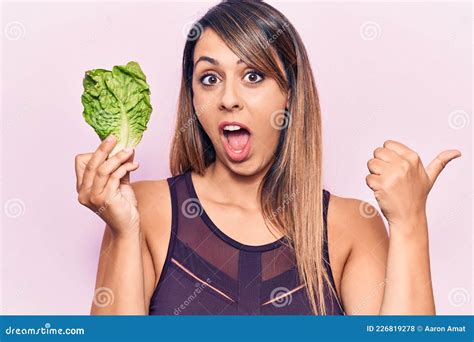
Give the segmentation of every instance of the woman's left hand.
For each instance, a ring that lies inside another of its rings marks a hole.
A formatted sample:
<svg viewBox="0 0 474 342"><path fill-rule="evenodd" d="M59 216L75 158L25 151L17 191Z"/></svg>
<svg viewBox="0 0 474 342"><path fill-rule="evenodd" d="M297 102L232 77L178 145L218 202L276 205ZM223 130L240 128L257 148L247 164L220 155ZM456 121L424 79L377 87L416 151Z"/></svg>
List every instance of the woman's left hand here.
<svg viewBox="0 0 474 342"><path fill-rule="evenodd" d="M374 157L366 163L370 173L366 178L366 183L374 192L375 197L383 214L386 218L390 226L407 226L407 223L415 222L421 215L425 215L425 209L427 197L438 176L447 164L453 159L461 156L461 152L457 150L448 150L441 152L425 169L417 153L397 141L388 140L384 142L383 147L379 147L374 150Z"/></svg>

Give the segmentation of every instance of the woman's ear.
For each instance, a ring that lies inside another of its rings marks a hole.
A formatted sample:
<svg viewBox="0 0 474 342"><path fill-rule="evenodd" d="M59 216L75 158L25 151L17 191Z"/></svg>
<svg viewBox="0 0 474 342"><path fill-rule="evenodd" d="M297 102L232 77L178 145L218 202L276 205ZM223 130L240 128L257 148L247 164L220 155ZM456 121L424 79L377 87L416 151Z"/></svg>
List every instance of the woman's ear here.
<svg viewBox="0 0 474 342"><path fill-rule="evenodd" d="M287 97L287 101L286 108L289 108L289 104L291 96L291 90L289 90L288 93Z"/></svg>

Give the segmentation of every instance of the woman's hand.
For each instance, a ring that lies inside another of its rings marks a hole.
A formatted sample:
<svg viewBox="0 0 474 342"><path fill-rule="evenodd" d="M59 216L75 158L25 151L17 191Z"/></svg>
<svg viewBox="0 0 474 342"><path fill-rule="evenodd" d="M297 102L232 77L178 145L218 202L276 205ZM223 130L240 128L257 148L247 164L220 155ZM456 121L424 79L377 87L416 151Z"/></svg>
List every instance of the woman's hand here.
<svg viewBox="0 0 474 342"><path fill-rule="evenodd" d="M137 201L133 190L130 184L130 171L135 171L138 167L138 163L133 163L134 151L125 149L119 152L109 159L107 159L109 154L113 149L116 144L116 139L112 134L101 143L94 153L80 154L75 157L75 166L77 182L78 201L96 213L107 223L115 237L121 236L131 232L139 232L139 216L137 206Z"/></svg>
<svg viewBox="0 0 474 342"><path fill-rule="evenodd" d="M389 139L380 147L374 150L374 158L370 159L367 164L370 173L366 178L366 183L373 191L382 212L390 225L406 226L425 214L425 207L428 194L437 178L449 161L462 155L459 150L447 150L440 153L425 169L417 153L400 143Z"/></svg>

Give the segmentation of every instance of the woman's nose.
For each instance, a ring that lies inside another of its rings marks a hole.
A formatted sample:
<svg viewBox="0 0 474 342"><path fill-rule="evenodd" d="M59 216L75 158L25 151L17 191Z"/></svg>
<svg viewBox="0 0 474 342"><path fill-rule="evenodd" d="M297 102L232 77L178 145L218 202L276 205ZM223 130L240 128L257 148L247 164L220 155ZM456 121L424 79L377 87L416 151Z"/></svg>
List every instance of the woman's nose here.
<svg viewBox="0 0 474 342"><path fill-rule="evenodd" d="M236 90L234 85L229 82L225 85L220 101L220 106L219 106L221 110L226 110L230 111L241 108L241 102L240 98L238 94L238 90Z"/></svg>

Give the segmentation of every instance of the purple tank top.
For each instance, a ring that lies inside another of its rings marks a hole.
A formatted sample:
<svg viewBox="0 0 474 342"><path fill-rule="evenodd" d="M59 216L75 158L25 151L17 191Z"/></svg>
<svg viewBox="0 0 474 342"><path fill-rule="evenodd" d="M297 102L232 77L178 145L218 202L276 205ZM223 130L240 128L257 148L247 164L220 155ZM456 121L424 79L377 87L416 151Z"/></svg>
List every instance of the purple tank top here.
<svg viewBox="0 0 474 342"><path fill-rule="evenodd" d="M215 225L200 204L192 181L191 170L167 179L171 194L172 208L172 232L165 261L161 275L150 301L149 315L311 315L310 303L304 287L299 280L294 253L283 241L285 237L268 244L256 246L242 244L228 236ZM327 190L323 190L324 206L324 264L334 287L334 280L329 262L329 256L327 244L327 206L330 194ZM325 303L329 315L345 315L343 308L325 285Z"/></svg>

